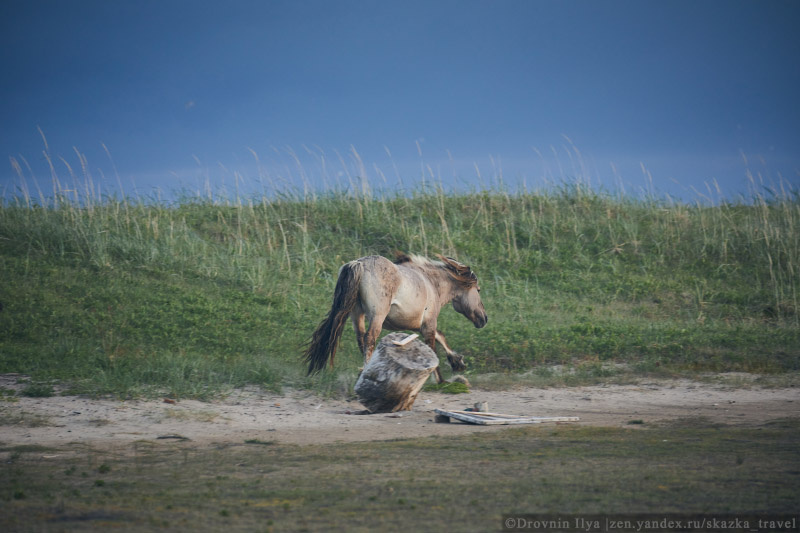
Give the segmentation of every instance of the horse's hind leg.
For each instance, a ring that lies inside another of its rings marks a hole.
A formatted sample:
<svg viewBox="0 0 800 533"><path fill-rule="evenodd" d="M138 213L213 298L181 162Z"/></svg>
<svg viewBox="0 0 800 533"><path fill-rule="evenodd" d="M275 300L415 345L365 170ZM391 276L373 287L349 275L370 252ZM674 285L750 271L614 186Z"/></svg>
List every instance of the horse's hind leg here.
<svg viewBox="0 0 800 533"><path fill-rule="evenodd" d="M364 349L365 365L371 357L374 350L385 320L388 313L383 313L371 317L369 327L366 332L364 339Z"/></svg>
<svg viewBox="0 0 800 533"><path fill-rule="evenodd" d="M358 308L351 313L351 318L360 352L364 358L366 357L365 346L366 326L365 328L365 313Z"/></svg>
<svg viewBox="0 0 800 533"><path fill-rule="evenodd" d="M446 351L449 364L454 372L464 371L466 367L462 356L453 351L447 344L444 334L440 331L436 329L435 334L435 339Z"/></svg>

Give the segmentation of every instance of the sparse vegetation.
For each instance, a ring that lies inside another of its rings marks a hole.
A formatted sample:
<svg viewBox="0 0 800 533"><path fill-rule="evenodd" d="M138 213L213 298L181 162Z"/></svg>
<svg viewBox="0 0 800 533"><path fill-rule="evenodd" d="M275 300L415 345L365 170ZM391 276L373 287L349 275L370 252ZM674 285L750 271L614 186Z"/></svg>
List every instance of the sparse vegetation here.
<svg viewBox="0 0 800 533"><path fill-rule="evenodd" d="M67 531L105 531L112 527L139 530L167 524L178 529L245 531L372 531L399 526L416 531L492 531L502 529L501 516L511 513L759 513L797 513L800 475L796 445L800 428L795 420L776 421L758 430L690 422L661 427L598 428L569 426L527 427L468 436L314 446L232 444L199 449L187 443L137 446L133 455L114 451L63 448L57 457L48 459L33 449L15 448L16 460L0 462L0 528L7 531L37 531L54 528ZM82 469L99 472L103 479L73 474Z"/></svg>
<svg viewBox="0 0 800 533"><path fill-rule="evenodd" d="M0 426L7 426L18 425L26 427L41 427L53 425L52 420L48 417L39 414L26 412L18 409L0 406Z"/></svg>
<svg viewBox="0 0 800 533"><path fill-rule="evenodd" d="M259 439L246 439L248 440L244 440L245 444L249 444L267 446L275 445L276 441L271 440L267 441Z"/></svg>
<svg viewBox="0 0 800 533"><path fill-rule="evenodd" d="M54 395L54 391L52 385L45 383L30 383L21 391L21 395L29 397L50 397Z"/></svg>

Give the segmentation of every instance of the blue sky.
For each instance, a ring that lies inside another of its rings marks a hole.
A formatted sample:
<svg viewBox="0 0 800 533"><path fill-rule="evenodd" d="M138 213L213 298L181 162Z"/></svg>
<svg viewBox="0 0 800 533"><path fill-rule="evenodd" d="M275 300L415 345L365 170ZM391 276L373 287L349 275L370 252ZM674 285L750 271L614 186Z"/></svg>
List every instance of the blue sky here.
<svg viewBox="0 0 800 533"><path fill-rule="evenodd" d="M349 177L365 173L374 185L413 187L422 174L461 188L488 186L501 173L506 184L540 187L565 177L633 192L650 187L642 163L657 191L692 197L691 187L704 192L714 179L729 197L748 190L743 153L752 172L768 183L800 183L800 3L793 1L533 1L183 1L5 0L0 7L3 83L0 87L0 150L7 160L0 175L0 190L13 191L20 183L10 159L18 161L29 187L36 180L45 191L51 183L40 127L59 176L68 182L69 169L82 176L80 152L94 181L109 192L120 182L128 190L201 188L203 182L256 191L266 179L296 187L349 182Z"/></svg>

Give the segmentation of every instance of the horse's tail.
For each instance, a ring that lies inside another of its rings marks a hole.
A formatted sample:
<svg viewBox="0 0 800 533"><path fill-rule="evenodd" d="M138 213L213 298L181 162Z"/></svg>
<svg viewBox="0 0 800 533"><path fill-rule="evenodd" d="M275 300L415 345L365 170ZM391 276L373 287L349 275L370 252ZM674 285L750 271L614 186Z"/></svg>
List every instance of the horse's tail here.
<svg viewBox="0 0 800 533"><path fill-rule="evenodd" d="M349 315L358 301L359 286L363 271L363 265L357 261L351 261L343 266L340 270L334 293L332 306L327 316L319 325L308 342L304 357L305 362L309 363L308 375L312 374L321 370L329 359L332 366L340 337L344 326Z"/></svg>

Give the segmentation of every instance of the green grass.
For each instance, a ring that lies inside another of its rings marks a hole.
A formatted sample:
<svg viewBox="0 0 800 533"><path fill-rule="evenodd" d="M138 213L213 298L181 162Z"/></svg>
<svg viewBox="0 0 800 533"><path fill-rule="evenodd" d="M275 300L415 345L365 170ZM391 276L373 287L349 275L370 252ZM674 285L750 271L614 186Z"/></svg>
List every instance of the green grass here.
<svg viewBox="0 0 800 533"><path fill-rule="evenodd" d="M444 382L446 383L437 384L429 383L424 386L422 390L429 391L434 391L449 394L456 394L469 393L470 391L469 386L463 383L457 382Z"/></svg>
<svg viewBox="0 0 800 533"><path fill-rule="evenodd" d="M141 442L127 449L99 450L79 446L54 450L38 447L0 448L0 528L9 531L86 531L170 529L248 531L372 531L402 528L417 531L500 531L504 515L532 513L588 514L640 513L797 514L800 485L800 458L796 446L800 431L797 420L776 421L758 429L709 425L701 420L685 420L663 427L600 428L565 426L506 429L453 438L434 438L303 447L259 442L197 448L188 443L160 444Z"/></svg>
<svg viewBox="0 0 800 533"><path fill-rule="evenodd" d="M490 325L480 330L448 308L439 321L452 346L466 357L469 375L535 373L546 381L554 366L568 369L572 380L604 380L626 373L675 375L700 372L743 371L763 374L796 373L800 368L800 196L794 189L777 195L714 205L615 196L574 184L542 192L479 191L450 194L431 188L406 195L325 193L230 200L189 196L172 205L131 199L72 197L64 190L43 206L25 195L0 207L0 304L0 371L29 374L35 383L64 382L70 391L125 396L156 393L201 398L243 385L311 387L322 393L350 393L360 361L352 331L345 331L336 369L308 379L300 362L301 346L329 308L338 268L346 261L369 254L393 255L394 250L452 255L471 265L479 276Z"/></svg>

